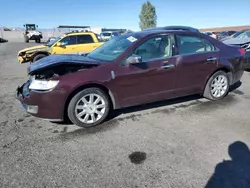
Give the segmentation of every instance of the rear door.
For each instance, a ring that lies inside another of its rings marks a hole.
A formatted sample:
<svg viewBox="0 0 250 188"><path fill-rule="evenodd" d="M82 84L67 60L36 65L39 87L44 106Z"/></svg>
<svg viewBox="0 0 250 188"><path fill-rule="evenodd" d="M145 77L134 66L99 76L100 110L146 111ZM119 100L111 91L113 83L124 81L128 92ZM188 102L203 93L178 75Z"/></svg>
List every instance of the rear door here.
<svg viewBox="0 0 250 188"><path fill-rule="evenodd" d="M172 57L172 37L169 35L158 35L160 36L155 36L147 40L134 49L130 55L138 55L142 57L142 63L134 64L126 65L128 64L123 64L117 68L116 73L116 78L114 79L116 90L121 102L121 106L125 107L155 101L164 100L162 99L172 98L175 87L175 58Z"/></svg>
<svg viewBox="0 0 250 188"><path fill-rule="evenodd" d="M77 35L77 44L78 45L74 46L73 51L76 52L88 52L86 53L93 51L98 45L96 44L95 46L95 42L92 36L92 35L86 33L86 34Z"/></svg>
<svg viewBox="0 0 250 188"><path fill-rule="evenodd" d="M207 40L198 35L192 34L180 34L176 36L177 53L176 56L176 75L177 73L176 82L176 96L180 96L199 93L202 92L207 79L217 67L219 59L219 50L212 44Z"/></svg>

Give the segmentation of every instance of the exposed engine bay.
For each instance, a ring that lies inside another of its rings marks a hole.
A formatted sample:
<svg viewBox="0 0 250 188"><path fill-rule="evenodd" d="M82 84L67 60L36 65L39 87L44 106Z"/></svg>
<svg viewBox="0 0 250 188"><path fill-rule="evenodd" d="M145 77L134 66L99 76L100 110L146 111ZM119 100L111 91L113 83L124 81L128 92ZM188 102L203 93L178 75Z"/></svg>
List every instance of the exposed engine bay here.
<svg viewBox="0 0 250 188"><path fill-rule="evenodd" d="M62 64L58 65L50 67L46 67L40 70L34 71L29 74L30 75L30 79L45 80L51 79L52 77L56 77L72 73L82 70L87 69L94 67L98 66L97 65L79 64Z"/></svg>

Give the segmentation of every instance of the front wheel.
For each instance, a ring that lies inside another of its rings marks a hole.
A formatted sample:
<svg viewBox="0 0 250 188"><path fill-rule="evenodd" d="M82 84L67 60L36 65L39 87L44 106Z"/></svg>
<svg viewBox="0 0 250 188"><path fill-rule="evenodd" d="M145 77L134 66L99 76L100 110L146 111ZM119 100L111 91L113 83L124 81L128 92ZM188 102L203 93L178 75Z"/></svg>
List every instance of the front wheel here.
<svg viewBox="0 0 250 188"><path fill-rule="evenodd" d="M32 63L47 56L48 55L43 54L39 54L34 57L32 62L30 63Z"/></svg>
<svg viewBox="0 0 250 188"><path fill-rule="evenodd" d="M81 91L74 96L71 100L68 106L68 116L69 118L75 125L86 128L92 127L101 123L106 119L109 113L110 109L110 101L107 95L101 89L97 88L88 88Z"/></svg>
<svg viewBox="0 0 250 188"><path fill-rule="evenodd" d="M25 43L29 43L29 39L28 36L24 36L24 39Z"/></svg>
<svg viewBox="0 0 250 188"><path fill-rule="evenodd" d="M212 75L208 81L205 88L203 96L208 99L213 100L218 100L222 99L228 94L229 90L229 81L227 73L223 71L218 71Z"/></svg>

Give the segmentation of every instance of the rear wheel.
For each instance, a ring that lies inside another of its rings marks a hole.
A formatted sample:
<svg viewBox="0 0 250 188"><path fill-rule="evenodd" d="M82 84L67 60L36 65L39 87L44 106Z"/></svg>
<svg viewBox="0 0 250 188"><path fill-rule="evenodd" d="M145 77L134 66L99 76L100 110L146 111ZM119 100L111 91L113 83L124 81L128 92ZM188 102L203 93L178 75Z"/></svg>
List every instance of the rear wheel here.
<svg viewBox="0 0 250 188"><path fill-rule="evenodd" d="M35 43L40 43L41 41L40 37L39 39L38 37L35 41L37 42Z"/></svg>
<svg viewBox="0 0 250 188"><path fill-rule="evenodd" d="M223 98L228 94L229 90L229 81L227 73L223 71L218 71L211 76L206 85L203 96L208 99L213 100L219 100Z"/></svg>
<svg viewBox="0 0 250 188"><path fill-rule="evenodd" d="M71 121L76 125L78 126L87 128L92 127L101 123L106 119L109 113L110 109L110 101L107 95L101 89L97 88L88 88L81 91L74 96L71 100L68 106L68 116Z"/></svg>

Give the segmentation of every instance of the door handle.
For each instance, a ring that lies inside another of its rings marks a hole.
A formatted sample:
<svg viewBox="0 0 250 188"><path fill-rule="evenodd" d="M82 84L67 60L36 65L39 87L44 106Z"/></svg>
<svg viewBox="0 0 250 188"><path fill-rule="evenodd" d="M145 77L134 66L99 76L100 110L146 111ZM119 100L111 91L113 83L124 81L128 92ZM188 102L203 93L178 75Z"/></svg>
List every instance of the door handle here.
<svg viewBox="0 0 250 188"><path fill-rule="evenodd" d="M206 60L208 61L214 61L218 59L215 57L211 57Z"/></svg>
<svg viewBox="0 0 250 188"><path fill-rule="evenodd" d="M161 66L162 69L169 69L174 68L174 64L169 64Z"/></svg>

